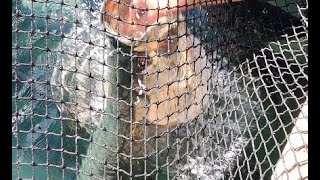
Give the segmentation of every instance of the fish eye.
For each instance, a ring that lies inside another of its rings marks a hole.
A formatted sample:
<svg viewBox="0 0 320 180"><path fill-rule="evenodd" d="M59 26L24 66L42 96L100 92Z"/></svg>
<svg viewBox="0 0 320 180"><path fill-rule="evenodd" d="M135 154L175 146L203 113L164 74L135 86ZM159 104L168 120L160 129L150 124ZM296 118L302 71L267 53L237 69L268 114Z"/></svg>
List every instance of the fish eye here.
<svg viewBox="0 0 320 180"><path fill-rule="evenodd" d="M136 15L135 13L136 18L140 20L141 18L141 17L145 16L146 12L146 9L137 9Z"/></svg>
<svg viewBox="0 0 320 180"><path fill-rule="evenodd" d="M139 63L140 63L141 66L144 66L145 65L145 61L147 60L144 59L140 59Z"/></svg>

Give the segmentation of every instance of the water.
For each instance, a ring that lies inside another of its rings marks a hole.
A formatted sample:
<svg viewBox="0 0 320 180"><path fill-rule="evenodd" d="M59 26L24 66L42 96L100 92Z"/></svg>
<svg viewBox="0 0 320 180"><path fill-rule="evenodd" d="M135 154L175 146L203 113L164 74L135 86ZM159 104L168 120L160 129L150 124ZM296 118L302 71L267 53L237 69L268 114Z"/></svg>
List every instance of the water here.
<svg viewBox="0 0 320 180"><path fill-rule="evenodd" d="M16 1L12 1L12 13L20 14L22 16L13 16L12 46L17 48L13 50L12 61L13 64L12 69L13 73L12 78L12 95L18 98L12 98L12 148L12 163L17 165L12 166L12 170L13 179L22 178L49 179L74 179L76 168L80 160L74 153L76 148L80 154L86 152L87 143L80 139L76 144L76 137L61 118L58 104L53 100L51 91L50 80L53 69L59 56L58 49L59 51L61 40L61 35L68 37L74 37L75 24L73 22L61 21L54 18L60 18L62 14L66 21L73 19L74 2L64 1L71 6L60 6L62 5L53 1L48 3L40 2L34 2L26 0ZM93 4L92 8L98 8L97 4L93 1L81 2L88 7ZM88 133L79 131L83 138L89 138ZM26 17L32 13L36 16L34 19ZM53 19L40 18L39 16L45 16L48 15ZM69 137L62 137L63 132L69 134ZM70 169L62 169L63 165ZM32 163L37 164L32 167Z"/></svg>

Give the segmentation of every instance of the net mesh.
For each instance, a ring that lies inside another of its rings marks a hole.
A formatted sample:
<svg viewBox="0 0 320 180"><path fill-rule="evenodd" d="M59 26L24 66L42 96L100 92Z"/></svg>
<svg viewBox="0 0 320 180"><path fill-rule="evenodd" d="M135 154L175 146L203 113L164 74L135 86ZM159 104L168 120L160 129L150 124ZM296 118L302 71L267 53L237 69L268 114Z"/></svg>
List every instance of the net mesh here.
<svg viewBox="0 0 320 180"><path fill-rule="evenodd" d="M221 3L222 1L206 1L180 6L178 12L164 11L159 4L154 8L135 7L130 0L37 0L12 0L12 179L218 179L307 179L308 149L307 130L308 118L307 109L308 83L308 0L256 0ZM155 14L154 22L144 17Z"/></svg>

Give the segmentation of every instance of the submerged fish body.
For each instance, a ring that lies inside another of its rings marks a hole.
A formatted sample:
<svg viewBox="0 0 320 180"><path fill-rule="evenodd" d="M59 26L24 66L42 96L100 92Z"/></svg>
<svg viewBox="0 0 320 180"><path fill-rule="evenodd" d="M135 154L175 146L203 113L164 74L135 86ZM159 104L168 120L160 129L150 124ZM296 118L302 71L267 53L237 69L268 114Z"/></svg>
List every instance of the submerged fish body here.
<svg viewBox="0 0 320 180"><path fill-rule="evenodd" d="M62 46L65 53L58 54L58 60L52 75L51 82L54 99L62 102L59 108L61 112L71 115L71 119L78 119L81 126L90 125L97 126L102 117L103 112L107 104L107 94L109 85L108 74L109 69L108 64L112 59L111 55L112 51L109 41L106 40L106 48L91 45L88 43L81 41L75 41L67 39L62 42ZM97 33L96 38L103 38L103 34L99 36ZM84 30L82 33L86 33Z"/></svg>

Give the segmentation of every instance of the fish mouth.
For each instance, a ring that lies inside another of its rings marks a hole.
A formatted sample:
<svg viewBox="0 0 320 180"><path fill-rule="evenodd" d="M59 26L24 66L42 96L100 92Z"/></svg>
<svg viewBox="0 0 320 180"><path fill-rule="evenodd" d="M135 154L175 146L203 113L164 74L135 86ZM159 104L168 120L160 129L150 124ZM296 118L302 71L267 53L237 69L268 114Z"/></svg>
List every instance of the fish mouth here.
<svg viewBox="0 0 320 180"><path fill-rule="evenodd" d="M100 23L104 26L106 35L117 40L122 43L129 46L133 47L135 51L141 52L146 50L145 45L147 43L155 43L162 42L168 40L168 37L172 38L176 37L178 33L171 30L177 29L178 23L184 23L182 13L178 17L173 15L172 13L166 13L166 15L161 17L156 21L149 25L135 24L134 22L133 25L136 25L136 30L133 29L124 35L119 32L116 28L111 25L111 17L115 21L117 21L116 18L109 14L105 11L105 7L108 0L106 0L102 5L100 11ZM123 24L129 25L129 22L118 21Z"/></svg>
<svg viewBox="0 0 320 180"><path fill-rule="evenodd" d="M141 33L140 37L124 36L119 34L116 30L112 28L108 22L102 22L105 28L106 34L108 36L128 46L133 48L134 51L139 52L143 52L147 51L149 52L156 51L167 51L168 47L168 42L166 41L170 40L171 45L173 41L176 42L178 38L182 36L183 35L179 35L178 23L176 22L172 22L174 23L167 22L167 17L164 17L159 19L158 23L155 23L147 28L145 32ZM182 30L183 33L186 30ZM161 48L158 50L156 49ZM163 54L163 52L162 53L159 54Z"/></svg>
<svg viewBox="0 0 320 180"><path fill-rule="evenodd" d="M104 0L101 6L100 11L100 22L103 26L105 30L105 34L109 37L113 38L121 42L126 45L131 46L135 46L136 43L135 40L130 37L121 35L116 29L111 26L112 20L116 20L118 18L114 17L113 16L113 15L107 12L106 13L106 9L107 3L111 0ZM129 10L129 5L128 4L124 4L128 7L126 7L126 12L128 8Z"/></svg>

